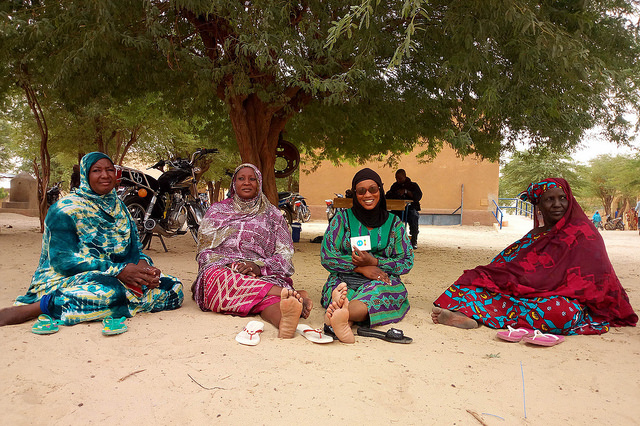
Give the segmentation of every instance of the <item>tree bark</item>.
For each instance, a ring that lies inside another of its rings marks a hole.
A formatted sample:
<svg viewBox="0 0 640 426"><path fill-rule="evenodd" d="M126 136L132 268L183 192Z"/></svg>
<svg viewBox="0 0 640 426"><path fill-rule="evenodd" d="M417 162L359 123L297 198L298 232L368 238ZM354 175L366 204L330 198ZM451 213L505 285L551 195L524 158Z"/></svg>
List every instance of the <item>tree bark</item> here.
<svg viewBox="0 0 640 426"><path fill-rule="evenodd" d="M230 98L230 116L242 161L253 164L261 171L263 178L263 191L271 203L277 206L278 200L275 178L275 169L276 149L279 135L286 125L286 119L278 117L279 108L263 103L255 93L244 96L235 96Z"/></svg>
<svg viewBox="0 0 640 426"><path fill-rule="evenodd" d="M47 199L46 194L50 176L50 156L48 150L48 126L42 109L40 105L35 92L28 81L23 81L21 86L25 92L28 104L34 116L41 137L40 144L40 163L41 171L35 158L33 164L38 186L39 216L42 234L44 231L44 223L48 210Z"/></svg>
<svg viewBox="0 0 640 426"><path fill-rule="evenodd" d="M221 187L222 182L219 180L217 181L216 181L213 188L214 196L214 200L215 202L222 201L223 197L220 195Z"/></svg>

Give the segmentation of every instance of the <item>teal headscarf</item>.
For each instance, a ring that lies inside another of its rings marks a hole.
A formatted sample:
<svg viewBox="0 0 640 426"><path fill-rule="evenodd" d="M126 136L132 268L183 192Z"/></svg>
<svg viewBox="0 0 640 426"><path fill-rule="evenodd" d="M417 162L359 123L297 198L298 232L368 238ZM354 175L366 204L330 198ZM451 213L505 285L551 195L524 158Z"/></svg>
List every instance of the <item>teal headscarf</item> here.
<svg viewBox="0 0 640 426"><path fill-rule="evenodd" d="M88 176L91 167L98 161L104 158L108 159L113 165L113 161L105 154L101 152L92 152L87 154L81 159L80 168L80 186L76 189L76 194L93 202L102 210L112 216L118 204L118 200L115 188L109 193L104 195L100 195L93 191L90 185Z"/></svg>

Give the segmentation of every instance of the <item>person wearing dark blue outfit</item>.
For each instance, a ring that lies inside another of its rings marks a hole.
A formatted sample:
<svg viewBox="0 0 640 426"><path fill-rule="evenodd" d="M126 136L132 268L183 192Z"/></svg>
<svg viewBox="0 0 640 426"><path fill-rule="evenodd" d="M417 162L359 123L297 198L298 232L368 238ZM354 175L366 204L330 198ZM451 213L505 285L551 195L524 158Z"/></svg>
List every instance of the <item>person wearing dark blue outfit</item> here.
<svg viewBox="0 0 640 426"><path fill-rule="evenodd" d="M420 202L423 194L418 184L407 177L404 169L398 169L395 175L396 181L385 195L386 199L397 199L410 200L413 202L408 206L407 213L407 220L409 227L412 247L417 249L417 239L419 231L419 220ZM391 211L395 214L402 218L403 211Z"/></svg>

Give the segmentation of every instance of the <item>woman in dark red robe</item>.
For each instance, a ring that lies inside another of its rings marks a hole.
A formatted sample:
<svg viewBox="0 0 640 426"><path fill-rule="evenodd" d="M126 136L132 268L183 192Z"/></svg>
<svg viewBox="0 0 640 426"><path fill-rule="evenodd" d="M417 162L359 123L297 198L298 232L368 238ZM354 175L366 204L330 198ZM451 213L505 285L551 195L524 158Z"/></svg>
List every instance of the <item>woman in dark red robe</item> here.
<svg viewBox="0 0 640 426"><path fill-rule="evenodd" d="M574 198L568 183L564 179L552 178L531 185L519 196L537 206L544 220L544 225L535 228L496 256L490 264L468 270L434 302L432 318L435 323L455 326L461 328L476 328L479 323L494 328L520 327L540 330L546 333L570 335L575 334L601 334L607 332L610 326L635 326L638 320L608 258L603 240Z"/></svg>

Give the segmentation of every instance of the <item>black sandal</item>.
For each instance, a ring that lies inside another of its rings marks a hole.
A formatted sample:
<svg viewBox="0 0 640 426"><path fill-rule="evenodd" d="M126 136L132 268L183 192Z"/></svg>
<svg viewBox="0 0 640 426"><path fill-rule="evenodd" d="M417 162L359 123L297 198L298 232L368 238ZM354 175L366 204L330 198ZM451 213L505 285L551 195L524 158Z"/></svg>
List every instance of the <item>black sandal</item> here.
<svg viewBox="0 0 640 426"><path fill-rule="evenodd" d="M397 343L407 344L411 343L413 339L404 335L402 330L391 328L386 332L384 332L365 327L359 327L357 330L357 335L365 337L371 337L381 339L388 342Z"/></svg>
<svg viewBox="0 0 640 426"><path fill-rule="evenodd" d="M334 340L339 340L335 333L333 329L330 325L324 324L324 328L323 330L325 335L331 336L333 339Z"/></svg>

